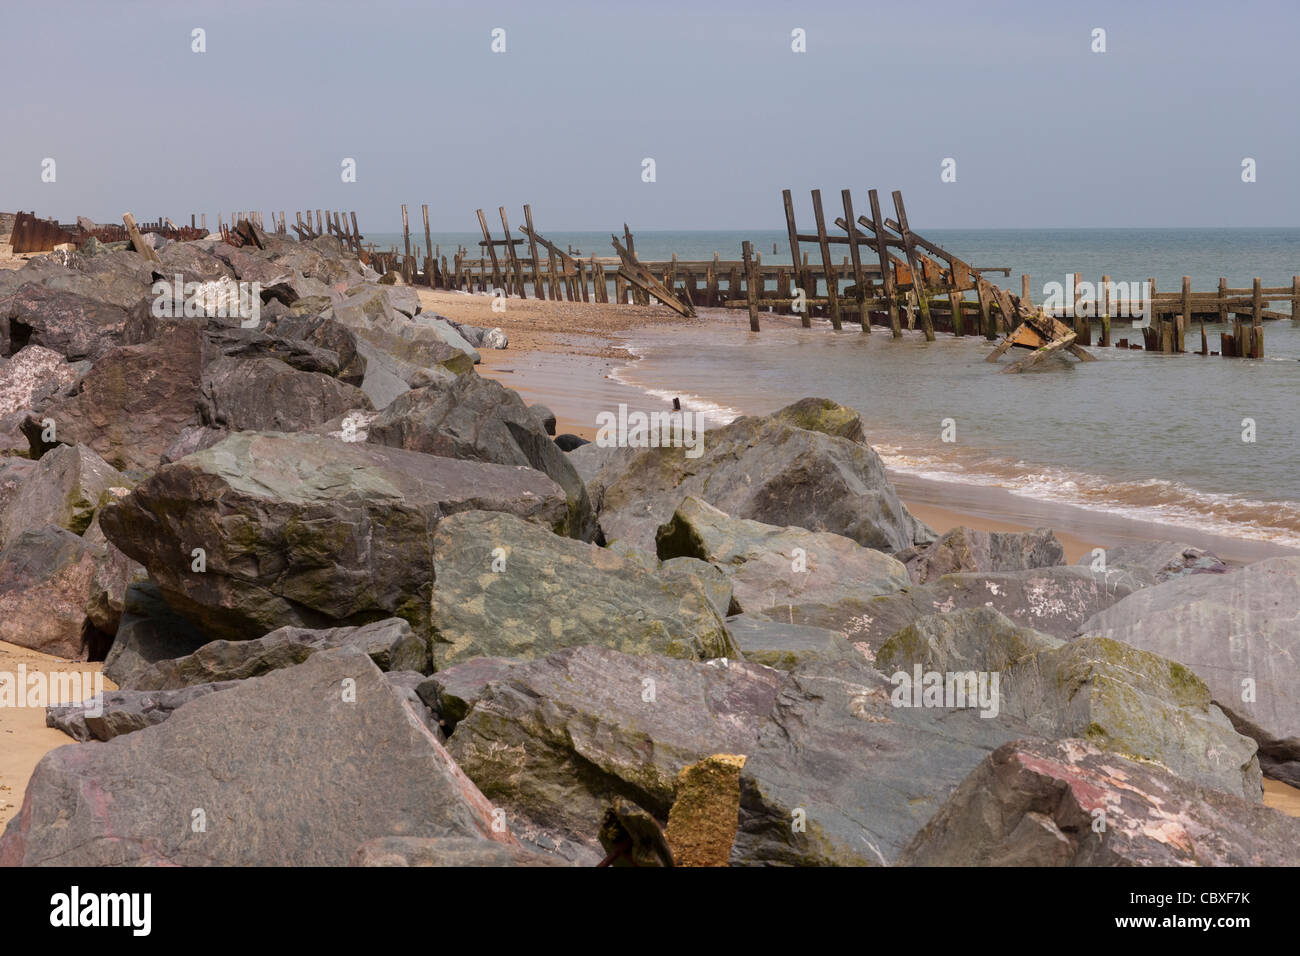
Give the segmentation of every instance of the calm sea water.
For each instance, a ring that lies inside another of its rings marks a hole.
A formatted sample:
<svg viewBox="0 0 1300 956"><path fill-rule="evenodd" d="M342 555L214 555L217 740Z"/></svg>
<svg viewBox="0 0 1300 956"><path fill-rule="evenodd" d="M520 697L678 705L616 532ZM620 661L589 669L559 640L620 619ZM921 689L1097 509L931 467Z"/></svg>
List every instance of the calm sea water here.
<svg viewBox="0 0 1300 956"><path fill-rule="evenodd" d="M806 395L829 397L859 410L870 425L870 439L893 468L938 478L991 485L1104 510L1300 547L1300 321L1265 322L1265 359L1258 361L1093 348L1098 362L1021 376L1000 375L984 359L989 347L982 339L946 336L927 344L916 332L894 342L886 331L833 333L825 322L810 330L769 327L756 335L704 317L699 328L683 332L642 331L627 338L641 360L617 373L620 379L660 397L681 396L719 423L741 413L765 413ZM1255 275L1267 286L1288 286L1300 269L1300 229L924 230L927 237L978 266L1010 266L1011 279L993 278L1018 292L1021 272L1030 274L1033 297L1041 302L1044 285L1078 271L1090 279L1109 274L1114 281L1155 278L1159 289L1173 291L1188 274L1196 291L1211 291L1223 275L1233 287L1249 286ZM767 261L790 262L783 231L636 233L641 258L739 258L740 241L751 239ZM547 238L599 256L612 252L605 233L553 233ZM437 237L437 243L472 245L481 237L470 233ZM954 420L956 442L941 441L945 418ZM1210 347L1217 350L1219 326L1209 324ZM1112 337L1124 337L1126 322L1117 321ZM1287 312L1290 303L1275 299L1271 308ZM1253 421L1255 441L1242 441Z"/></svg>

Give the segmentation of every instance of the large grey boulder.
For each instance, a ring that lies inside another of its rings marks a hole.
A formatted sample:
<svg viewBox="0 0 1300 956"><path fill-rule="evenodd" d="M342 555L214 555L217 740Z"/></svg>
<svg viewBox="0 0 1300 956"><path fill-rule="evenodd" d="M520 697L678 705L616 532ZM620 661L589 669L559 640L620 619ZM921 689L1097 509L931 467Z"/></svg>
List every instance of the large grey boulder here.
<svg viewBox="0 0 1300 956"><path fill-rule="evenodd" d="M353 409L370 410L370 400L362 390L323 373L301 371L273 357L246 359L221 357L204 368L199 410L204 425L238 431L301 431L326 422Z"/></svg>
<svg viewBox="0 0 1300 956"><path fill-rule="evenodd" d="M972 571L989 572L1018 571L1064 564L1064 548L1050 529L1042 528L1024 532L986 532L964 527L957 527L947 532L934 542L899 553L896 557L905 563L912 581L918 585L951 573Z"/></svg>
<svg viewBox="0 0 1300 956"><path fill-rule="evenodd" d="M0 512L0 546L24 531L50 525L64 528L80 535L86 532L100 507L128 493L132 482L87 447L60 445L45 454L25 481L16 489Z"/></svg>
<svg viewBox="0 0 1300 956"><path fill-rule="evenodd" d="M456 761L487 797L507 810L512 829L527 844L550 846L579 864L594 864L604 856L596 839L606 802L623 795L665 820L674 796L676 776L683 767L714 752L749 753L786 677L778 671L739 661L690 662L653 655L631 655L601 647L575 647L513 667L487 684L449 739L448 747Z"/></svg>
<svg viewBox="0 0 1300 956"><path fill-rule="evenodd" d="M481 509L509 512L558 532L567 531L567 500L557 485L533 469L455 460L374 445L341 442L317 436L242 431L205 450L163 467L125 498L100 512L100 521L109 541L146 567L170 604L215 637L246 640L285 625L314 628L356 625L391 616L405 617L420 635L427 636L434 574L432 534L441 518L460 511Z"/></svg>
<svg viewBox="0 0 1300 956"><path fill-rule="evenodd" d="M486 685L450 738L449 749L472 780L506 809L520 838L559 848L567 858L589 863L603 855L594 842L605 807L615 798L626 798L663 821L674 799L677 774L686 766L717 752L748 756L742 775L740 824L731 859L740 864L888 864L970 770L1002 742L1026 734L1024 724L1007 718L983 719L974 711L893 707L887 679L859 662L806 664L790 674L746 662L716 661L704 663L628 655L586 646L515 666Z"/></svg>
<svg viewBox="0 0 1300 956"><path fill-rule="evenodd" d="M1014 716L1022 717L1039 735L1053 739L1081 737L1104 749L1161 764L1183 778L1204 787L1212 787L1258 803L1262 796L1262 777L1254 740L1238 734L1220 708L1212 703L1209 689L1196 675L1178 663L1108 638L1085 638L1016 662L1001 675L1002 708Z"/></svg>
<svg viewBox="0 0 1300 956"><path fill-rule="evenodd" d="M27 458L12 456L0 457L0 514L4 511L8 503L27 479L38 468L38 463Z"/></svg>
<svg viewBox="0 0 1300 956"><path fill-rule="evenodd" d="M887 675L902 670L909 673L918 662L927 671L949 672L970 671L1002 672L1023 658L1062 647L1066 642L1015 623L993 607L979 606L921 617L886 641L875 654L875 667Z"/></svg>
<svg viewBox="0 0 1300 956"><path fill-rule="evenodd" d="M429 324L414 321L405 309L418 309L418 299L413 290L404 290L373 284L366 284L349 289L342 299L332 305L332 314L335 320L355 333L359 342L364 342L406 366L458 375L470 371L478 358L477 353L469 353L450 343L445 331Z"/></svg>
<svg viewBox="0 0 1300 956"><path fill-rule="evenodd" d="M446 733L451 733L456 725L470 710L492 681L500 679L521 662L517 659L490 657L474 657L440 670L416 686L417 694L436 714Z"/></svg>
<svg viewBox="0 0 1300 956"><path fill-rule="evenodd" d="M636 562L590 544L561 537L512 515L479 511L454 515L440 522L433 536L435 574L432 605L433 655L437 669L480 655L531 659L565 647L595 644L630 652L696 659L736 656L722 619L705 586L686 578L660 575Z"/></svg>
<svg viewBox="0 0 1300 956"><path fill-rule="evenodd" d="M230 326L209 319L204 332L206 365L222 357L237 359L276 359L301 372L321 373L342 380L343 362L338 352L308 342L270 333L261 328L255 329ZM360 382L359 378L349 384L356 385Z"/></svg>
<svg viewBox="0 0 1300 956"><path fill-rule="evenodd" d="M359 353L356 333L334 320L328 299L301 300L288 310L288 314L275 317L265 317L259 331L283 340L300 342L304 347L324 351L337 356L338 371L334 373L341 381L361 387L367 372L367 360ZM274 356L301 368L282 354ZM311 369L323 372L327 369Z"/></svg>
<svg viewBox="0 0 1300 956"><path fill-rule="evenodd" d="M115 348L97 360L74 396L55 400L40 413L28 417L22 426L36 458L56 444L85 444L116 470L135 476L150 472L184 428L196 423L202 361L201 328L177 324L156 339L142 344ZM54 424L53 442L47 439L46 419Z"/></svg>
<svg viewBox="0 0 1300 956"><path fill-rule="evenodd" d="M792 425L779 412L767 417L742 417L726 426L703 433L701 454L689 458L685 447L621 449L606 456L583 447L569 455L590 460L578 466L580 474L588 464L599 464L587 483L606 538L651 551L656 529L669 520L685 495L693 495L734 517L845 535L861 545L892 553L933 539L935 534L912 516L900 502L875 451L859 441Z"/></svg>
<svg viewBox="0 0 1300 956"><path fill-rule="evenodd" d="M94 643L95 660L103 657L107 652L124 613L127 593L132 585L147 581L147 573L141 564L134 561L110 543L104 535L96 517L82 537L95 550L96 562L86 606L86 636L89 643Z"/></svg>
<svg viewBox="0 0 1300 956"><path fill-rule="evenodd" d="M790 624L753 614L739 614L726 619L727 630L745 660L788 671L800 665L817 661L838 661L857 660L859 656L855 648L838 631L808 626Z"/></svg>
<svg viewBox="0 0 1300 956"><path fill-rule="evenodd" d="M999 745L1028 733L1025 723L973 700L965 707L906 706L898 686L863 663L817 662L793 670L743 770L740 825L732 855L733 863L804 865L889 865L970 770Z"/></svg>
<svg viewBox="0 0 1300 956"><path fill-rule="evenodd" d="M0 419L20 410L41 408L51 399L75 385L86 372L86 363L69 363L61 354L39 345L28 345L6 360L0 360Z"/></svg>
<svg viewBox="0 0 1300 956"><path fill-rule="evenodd" d="M863 599L900 590L910 585L905 567L887 554L860 545L848 537L827 532L812 532L796 527L780 527L751 520L733 518L696 497L687 496L656 534L657 555L662 559L692 557L712 563L728 576L734 589L734 601L740 610L779 616L799 604L801 614L809 613L805 605L837 605L845 599Z"/></svg>
<svg viewBox="0 0 1300 956"><path fill-rule="evenodd" d="M969 572L945 575L938 580L897 593L861 600L847 600L834 607L815 608L802 619L796 613L795 622L841 630L872 660L883 643L920 618L965 608L993 607L1019 626L1028 627L1062 640L1076 634L1081 623L1100 610L1119 601L1143 585L1131 572L1118 570L1097 573L1086 567L1064 566L1013 572Z"/></svg>
<svg viewBox="0 0 1300 956"><path fill-rule="evenodd" d="M926 866L1300 866L1300 820L1217 790L1200 787L1153 763L1128 759L1079 740L1056 741L1026 740L1005 744L974 769L900 856L899 865Z"/></svg>
<svg viewBox="0 0 1300 956"><path fill-rule="evenodd" d="M48 752L35 769L21 809L0 840L0 865L104 866L109 865L336 866L348 864L359 843L395 834L417 837L474 836L514 844L511 834L494 832L492 808L364 652L349 647L318 653L297 667L272 672L186 703L162 723L100 743L75 744Z"/></svg>
<svg viewBox="0 0 1300 956"><path fill-rule="evenodd" d="M998 675L997 698L1000 711L1024 721L1039 735L1052 739L1084 737L1098 746L1136 758L1159 762L1187 779L1257 802L1261 799L1261 776L1253 741L1237 733L1219 708L1211 703L1207 687L1182 665L1118 642L1102 639L1081 639L1068 643L1020 626L991 608L981 607L924 617L889 640L876 655L876 667L886 674L963 674L984 672Z"/></svg>
<svg viewBox="0 0 1300 956"><path fill-rule="evenodd" d="M100 299L35 284L29 284L17 290L8 300L8 313L0 315L0 321L7 320L11 352L16 350L14 343L42 345L72 361L86 359L97 360L113 348L123 343L129 313L126 309Z"/></svg>
<svg viewBox="0 0 1300 956"><path fill-rule="evenodd" d="M123 610L103 666L103 674L123 689L135 689L137 680L157 662L186 656L209 642L210 638L169 606L156 585L147 581L132 583L125 592Z"/></svg>
<svg viewBox="0 0 1300 956"><path fill-rule="evenodd" d="M84 702L46 707L46 726L60 730L79 742L94 740L106 741L165 721L182 705L210 693L236 686L235 680L216 684L201 684L175 690L155 691L121 690L106 692Z"/></svg>
<svg viewBox="0 0 1300 956"><path fill-rule="evenodd" d="M87 605L98 558L96 550L79 536L62 528L48 526L19 533L0 552L0 640L66 659L84 659L83 636Z"/></svg>
<svg viewBox="0 0 1300 956"><path fill-rule="evenodd" d="M428 643L415 635L406 620L391 618L362 626L315 630L291 627L280 628L259 638L241 641L216 641L203 645L186 656L158 661L132 679L132 688L140 690L170 690L217 682L249 679L277 669L298 665L318 651L341 646L355 647L365 652L382 671L427 671L429 667Z"/></svg>
<svg viewBox="0 0 1300 956"><path fill-rule="evenodd" d="M1101 556L1085 555L1076 563L1082 565L1102 563L1105 567L1135 569L1151 573L1158 583L1185 575L1225 573L1230 569L1217 555L1195 546L1173 541L1133 542L1106 549Z"/></svg>
<svg viewBox="0 0 1300 956"><path fill-rule="evenodd" d="M1140 591L1090 617L1075 630L1082 636L1112 638L1183 664L1207 683L1215 703L1230 717L1239 731L1258 741L1260 761L1266 775L1300 786L1300 649L1300 557L1280 557L1258 562L1224 575L1202 574L1177 577Z"/></svg>
<svg viewBox="0 0 1300 956"><path fill-rule="evenodd" d="M133 251L124 254L119 250L101 256L71 255L68 260L71 268L65 271L48 273L38 282L45 290L72 293L93 301L112 305L130 312L151 299L155 273L151 264Z"/></svg>
<svg viewBox="0 0 1300 956"><path fill-rule="evenodd" d="M188 242L169 243L159 254L160 263L155 269L170 283L175 283L179 275L182 286L186 283L202 283L225 278L232 279L236 277L230 265L196 243Z"/></svg>
<svg viewBox="0 0 1300 956"><path fill-rule="evenodd" d="M523 400L516 393L491 380L470 372L448 383L408 391L393 400L368 426L368 440L373 443L460 459L530 466L546 474L566 491L571 514L570 525L574 536L587 541L594 539L598 527L585 486L565 454L553 442Z"/></svg>
<svg viewBox="0 0 1300 956"><path fill-rule="evenodd" d="M866 443L867 439L860 415L856 410L827 399L808 397L799 400L773 413L770 418L802 429L820 432L831 436L845 438L858 443Z"/></svg>

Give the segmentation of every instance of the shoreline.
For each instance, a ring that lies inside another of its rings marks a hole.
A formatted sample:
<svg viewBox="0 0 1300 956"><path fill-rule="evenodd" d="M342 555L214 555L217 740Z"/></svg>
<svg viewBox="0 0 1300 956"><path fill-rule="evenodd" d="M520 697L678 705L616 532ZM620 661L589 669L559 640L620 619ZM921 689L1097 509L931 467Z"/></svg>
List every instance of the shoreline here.
<svg viewBox="0 0 1300 956"><path fill-rule="evenodd" d="M475 315L461 317L452 293L420 293L427 307L452 312L451 318L472 323L497 318L512 341L507 350L482 350L478 372L520 393L529 404L542 403L556 413L557 433L571 433L591 441L595 438L595 413L626 403L631 410L663 410L662 400L620 380L616 373L636 364L638 356L610 341L610 336L642 326L628 324L619 306L609 322L599 320L605 309L579 304L584 320L567 326L563 333L548 331L547 324L533 325L536 313L549 311L551 306L575 304L509 300L506 314L491 314L485 297L459 296L461 300L477 298L482 304ZM1283 545L1124 516L1071 503L1019 495L1005 488L924 477L886 466L887 473L910 511L940 534L960 525L987 531L1021 531L1050 526L1065 547L1067 563L1074 563L1095 549L1142 541L1173 540L1212 551L1232 566L1299 552ZM662 327L690 325L670 312L644 324ZM757 409L739 409L743 414L757 414ZM523 334L516 346L517 329Z"/></svg>

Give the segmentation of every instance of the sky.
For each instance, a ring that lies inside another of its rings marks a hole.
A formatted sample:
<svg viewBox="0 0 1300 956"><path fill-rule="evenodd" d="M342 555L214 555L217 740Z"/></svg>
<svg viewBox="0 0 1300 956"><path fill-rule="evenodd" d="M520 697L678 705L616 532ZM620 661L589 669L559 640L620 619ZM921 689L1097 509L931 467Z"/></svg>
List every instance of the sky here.
<svg viewBox="0 0 1300 956"><path fill-rule="evenodd" d="M928 228L1300 226L1300 58L1295 55L1300 2L1273 2L882 2L654 0L442 3L273 0L169 3L0 0L4 92L0 97L0 207L71 221L78 215L115 223L128 209L141 221L240 210L355 209L363 232L400 230L400 204L428 204L434 232L476 230L475 209L505 206L514 221L529 202L540 230L783 229L781 189L793 189L802 227L810 215L809 189L820 188L832 210L846 187L865 212L867 189L903 190L911 223ZM1242 182L1245 159L1254 159L1255 182ZM355 182L342 181L346 159L355 160ZM494 30L504 30L504 52L493 52ZM202 29L205 52L194 52L193 30ZM1093 52L1097 29L1105 30L1105 52ZM794 30L803 30L806 50L795 52Z"/></svg>

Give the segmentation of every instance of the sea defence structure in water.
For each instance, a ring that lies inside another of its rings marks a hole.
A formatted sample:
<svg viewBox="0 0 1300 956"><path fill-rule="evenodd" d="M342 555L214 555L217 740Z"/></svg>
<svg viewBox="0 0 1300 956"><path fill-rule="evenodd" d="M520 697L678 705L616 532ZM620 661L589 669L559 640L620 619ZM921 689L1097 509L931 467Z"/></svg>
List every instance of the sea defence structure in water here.
<svg viewBox="0 0 1300 956"><path fill-rule="evenodd" d="M800 315L805 328L821 317L841 331L848 316L865 332L882 325L901 337L903 327L919 327L931 341L937 332L983 335L991 341L1018 332L1009 345L1034 349L1054 343L1083 359L1085 346L1114 347L1185 353L1187 331L1199 321L1201 333L1200 355L1263 357L1263 320L1300 315L1300 275L1287 287L1263 287L1258 277L1251 289L1229 288L1223 278L1214 292L1192 292L1187 277L1180 292L1157 293L1155 280L1085 283L1080 273L1066 277L1063 301L1033 305L1029 275L1022 275L1019 296L992 284L986 276L1011 276L1010 266L976 266L910 229L901 192L892 192L895 218L883 217L877 190L868 190L868 214L855 216L851 190L841 190L843 213L828 224L820 190L811 190L816 232L799 231L790 190L782 191L791 263L765 263L751 241L742 243L741 259L682 260L643 261L637 257L634 236L625 223L622 240L613 235L614 258L562 249L536 230L530 206L524 205L524 223L513 236L505 208L498 207L503 237L495 237L482 209L476 212L483 238L476 252L460 245L449 258L431 243L425 206L426 253L423 270L412 250L406 207L403 211L405 252L370 250L369 262L381 272L398 268L407 280L441 288L604 303L663 304L690 318L698 306L748 309L751 329L758 332L763 311ZM1111 320L1136 315L1142 343L1112 339ZM1233 324L1220 335L1220 351L1210 352L1205 321ZM1291 312L1270 311L1267 297L1288 297ZM1033 315L1044 315L1044 328L1023 327ZM1076 338L1062 346L1060 328L1069 328ZM831 249L847 246L837 265Z"/></svg>
<svg viewBox="0 0 1300 956"><path fill-rule="evenodd" d="M498 207L502 236L496 237L482 208L476 212L482 239L475 250L459 245L449 254L432 242L428 206L423 205L424 255L412 239L407 206L401 206L404 248L383 250L363 243L355 212L297 211L291 225L284 211L269 214L273 233L287 235L291 229L303 240L331 234L381 274L397 271L407 283L445 289L599 303L663 304L686 317L695 317L697 307L746 308L752 331L760 331L763 312L799 315L805 328L822 318L839 332L849 320L869 334L873 326L888 327L894 336L918 327L929 341L939 332L1003 339L993 359L1010 347L1066 349L1085 361L1084 347L1099 346L1177 353L1263 358L1263 321L1300 315L1300 276L1293 276L1290 286L1265 287L1257 276L1251 288L1230 288L1223 277L1214 291L1193 292L1187 276L1177 292L1157 292L1155 280L1086 282L1077 271L1036 307L1031 296L1029 275L1022 275L1019 296L992 283L987 276L1011 276L1010 266L976 266L911 229L900 191L892 192L893 218L883 216L877 190L867 190L867 214L856 215L851 190L841 190L842 215L829 222L820 190L811 190L816 231L800 232L790 189L782 191L790 263L766 263L752 242L742 242L739 259L683 260L644 261L637 256L635 236L625 223L622 237L610 236L615 256L598 256L559 246L537 230L530 205L523 205L523 223L512 231L505 207ZM104 243L131 239L124 226L101 226L84 219L69 227L18 212L11 230L14 254L44 252L66 242L79 249L91 236ZM182 227L165 218L139 225L139 232L184 240L208 234L205 213ZM227 225L219 213L217 231L232 246L246 243L245 224L265 229L260 212L235 212ZM1130 337L1112 338L1112 321L1137 316ZM1211 351L1206 321L1220 324L1218 351ZM1289 299L1290 312L1269 309L1277 298ZM1199 326L1200 341L1189 349L1186 337Z"/></svg>

